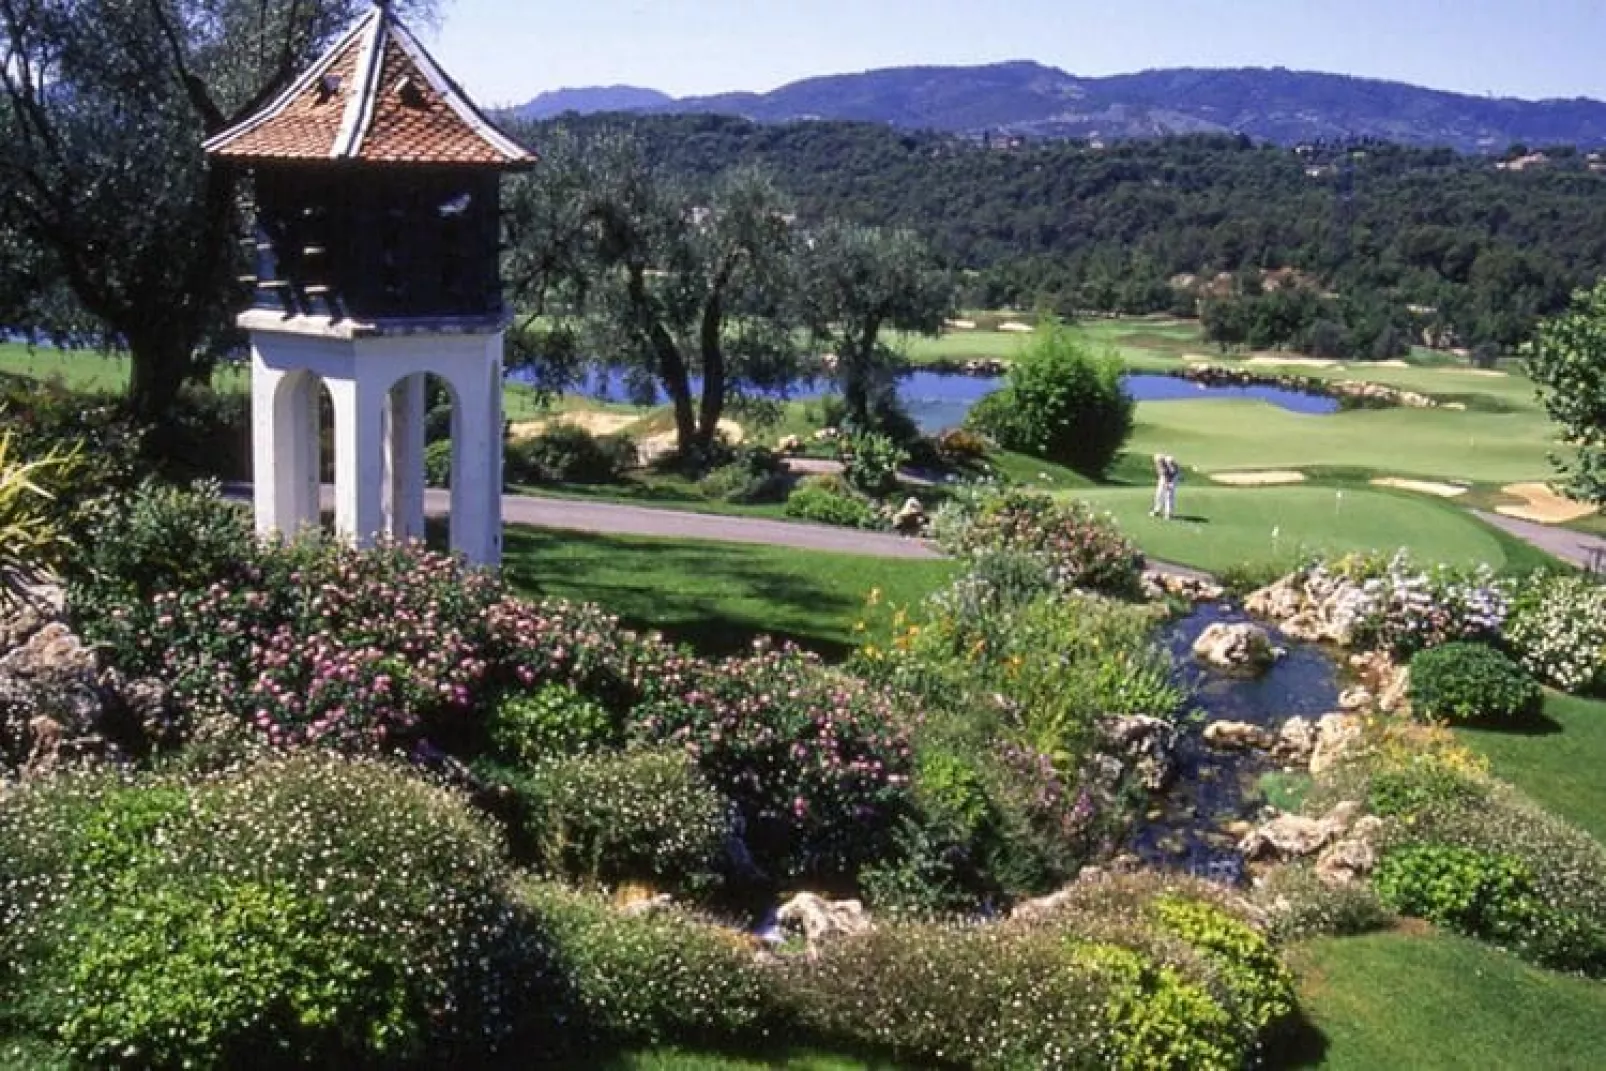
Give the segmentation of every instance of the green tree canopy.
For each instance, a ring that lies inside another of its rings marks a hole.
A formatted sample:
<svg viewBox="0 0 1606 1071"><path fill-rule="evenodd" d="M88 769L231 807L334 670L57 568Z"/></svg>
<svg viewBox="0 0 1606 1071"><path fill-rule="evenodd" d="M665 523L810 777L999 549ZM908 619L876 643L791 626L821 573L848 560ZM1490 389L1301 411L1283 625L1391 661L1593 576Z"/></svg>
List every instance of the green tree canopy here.
<svg viewBox="0 0 1606 1071"><path fill-rule="evenodd" d="M952 306L953 289L945 274L935 271L927 245L915 232L829 223L812 232L804 244L801 295L806 317L818 340L834 349L837 374L850 423L863 430L878 430L895 406L896 376L902 365L902 357L882 342L884 328L936 336Z"/></svg>
<svg viewBox="0 0 1606 1071"><path fill-rule="evenodd" d="M1549 415L1560 427L1569 450L1552 458L1564 479L1569 494L1582 501L1606 505L1606 278L1592 288L1575 293L1569 310L1540 324L1527 361L1530 373L1540 387L1540 396Z"/></svg>
<svg viewBox="0 0 1606 1071"><path fill-rule="evenodd" d="M729 399L747 389L781 386L795 374L797 355L793 294L794 242L789 206L764 174L736 167L706 185L669 181L653 170L630 138L610 138L587 142L560 135L539 146L543 165L512 183L508 199L508 275L515 304L525 313L520 350L556 386L588 356L603 364L624 366L637 381L661 385L673 405L679 449L689 455L710 447ZM702 378L700 391L693 393L693 376Z"/></svg>

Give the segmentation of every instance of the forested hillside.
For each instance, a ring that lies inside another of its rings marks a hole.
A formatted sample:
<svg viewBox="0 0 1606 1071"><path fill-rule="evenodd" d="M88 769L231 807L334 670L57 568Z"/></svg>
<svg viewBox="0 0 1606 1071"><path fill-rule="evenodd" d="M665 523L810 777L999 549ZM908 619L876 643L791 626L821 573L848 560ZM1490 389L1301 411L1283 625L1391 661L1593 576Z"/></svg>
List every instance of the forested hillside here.
<svg viewBox="0 0 1606 1071"><path fill-rule="evenodd" d="M1562 149L1513 163L1375 143L1278 148L1228 136L1194 136L1096 146L1083 142L1007 143L896 131L881 125L825 122L766 125L720 116L608 116L560 119L522 129L537 148L559 123L585 136L627 132L640 139L653 163L690 182L701 182L736 165L757 165L771 173L806 219L840 218L871 225L913 227L927 236L950 268L962 273L965 302L981 306L1046 305L1065 311L1194 311L1202 298L1231 342L1332 347L1362 354L1397 352L1404 340L1511 348L1528 336L1536 317L1560 311L1572 289L1591 281L1606 265L1606 177L1592 158Z"/></svg>

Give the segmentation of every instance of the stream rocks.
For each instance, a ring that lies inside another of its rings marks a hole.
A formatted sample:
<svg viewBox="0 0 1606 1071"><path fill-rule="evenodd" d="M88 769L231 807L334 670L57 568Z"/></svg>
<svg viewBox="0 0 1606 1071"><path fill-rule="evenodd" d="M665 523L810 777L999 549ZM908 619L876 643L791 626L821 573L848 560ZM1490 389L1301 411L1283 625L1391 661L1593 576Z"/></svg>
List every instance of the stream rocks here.
<svg viewBox="0 0 1606 1071"><path fill-rule="evenodd" d="M1367 597L1358 583L1339 577L1317 572L1292 574L1250 594L1243 603L1248 613L1277 623L1283 634L1302 642L1325 643L1347 646L1354 641L1355 629L1360 619L1359 611Z"/></svg>
<svg viewBox="0 0 1606 1071"><path fill-rule="evenodd" d="M1107 719L1100 724L1100 732L1106 746L1132 773L1137 783L1150 793L1162 792L1174 777L1177 730L1173 723L1161 718L1142 715L1125 715Z"/></svg>
<svg viewBox="0 0 1606 1071"><path fill-rule="evenodd" d="M1221 720L1208 723L1203 730L1203 740L1208 746L1225 751L1271 750L1277 739L1270 731L1261 726L1237 721Z"/></svg>
<svg viewBox="0 0 1606 1071"><path fill-rule="evenodd" d="M1314 871L1319 881L1334 887L1352 884L1366 877L1376 865L1377 857L1373 842L1382 825L1381 818L1363 814L1362 804L1352 801L1341 801L1321 818L1292 814L1278 814L1243 837L1238 848L1248 862L1277 865L1316 856Z"/></svg>
<svg viewBox="0 0 1606 1071"><path fill-rule="evenodd" d="M1275 733L1262 726L1240 721L1222 720L1208 723L1203 730L1203 740L1210 747L1224 751L1266 751L1288 766L1307 767L1313 776L1325 772L1351 756L1364 741L1364 722L1359 716L1346 712L1332 712L1313 721L1303 717L1288 718Z"/></svg>
<svg viewBox="0 0 1606 1071"><path fill-rule="evenodd" d="M109 667L61 619L64 600L59 589L40 589L30 600L7 607L0 617L0 637L7 645L0 653L0 775L32 778L71 762L115 759L169 737L177 728L167 688L155 680L131 680Z"/></svg>
<svg viewBox="0 0 1606 1071"><path fill-rule="evenodd" d="M1191 603L1217 602L1225 597L1225 589L1219 584L1205 577L1169 572L1152 568L1144 570L1139 579L1145 596L1153 601L1170 597L1184 600Z"/></svg>
<svg viewBox="0 0 1606 1071"><path fill-rule="evenodd" d="M796 895L777 910L776 917L778 925L784 930L803 936L810 950L817 950L822 944L868 932L874 927L860 900L833 901L807 892Z"/></svg>
<svg viewBox="0 0 1606 1071"><path fill-rule="evenodd" d="M1253 672L1263 671L1283 656L1285 652L1272 644L1269 634L1264 628L1249 622L1234 623L1216 622L1207 627L1194 643L1192 649L1194 656L1209 665L1224 669Z"/></svg>

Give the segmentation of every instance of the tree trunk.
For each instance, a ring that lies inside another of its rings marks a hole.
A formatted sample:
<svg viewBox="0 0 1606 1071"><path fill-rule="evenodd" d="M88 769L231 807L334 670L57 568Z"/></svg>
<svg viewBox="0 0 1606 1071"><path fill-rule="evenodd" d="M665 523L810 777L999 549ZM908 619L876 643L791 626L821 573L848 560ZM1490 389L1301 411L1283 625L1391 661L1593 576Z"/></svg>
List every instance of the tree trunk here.
<svg viewBox="0 0 1606 1071"><path fill-rule="evenodd" d="M879 318L875 317L865 324L865 330L859 339L850 340L843 353L839 355L843 396L848 419L859 431L871 430L870 395L873 356L879 333Z"/></svg>
<svg viewBox="0 0 1606 1071"><path fill-rule="evenodd" d="M722 348L723 302L720 292L715 292L704 305L700 335L703 380L698 433L700 445L705 448L712 446L718 433L718 425L725 405L726 385L726 370Z"/></svg>
<svg viewBox="0 0 1606 1071"><path fill-rule="evenodd" d="M130 337L131 376L128 394L129 409L136 419L147 424L158 425L170 414L190 368L191 354L188 345L173 337L157 335L152 337Z"/></svg>
<svg viewBox="0 0 1606 1071"><path fill-rule="evenodd" d="M675 341L656 314L645 284L645 268L639 265L632 265L629 272L628 293L634 312L652 350L657 368L657 374L672 402L675 417L678 449L684 454L693 449L697 441L697 424L686 364Z"/></svg>

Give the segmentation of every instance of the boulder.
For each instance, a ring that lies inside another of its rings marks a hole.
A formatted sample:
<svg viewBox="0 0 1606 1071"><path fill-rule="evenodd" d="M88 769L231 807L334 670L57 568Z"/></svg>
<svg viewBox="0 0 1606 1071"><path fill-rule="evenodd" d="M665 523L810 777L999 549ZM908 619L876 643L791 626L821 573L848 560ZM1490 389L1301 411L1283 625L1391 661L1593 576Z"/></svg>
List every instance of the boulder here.
<svg viewBox="0 0 1606 1071"><path fill-rule="evenodd" d="M1140 580L1144 593L1151 599L1174 597L1193 603L1214 602L1225 598L1225 588L1208 578L1167 572L1155 569L1147 569L1142 574Z"/></svg>
<svg viewBox="0 0 1606 1071"><path fill-rule="evenodd" d="M1320 881L1331 887L1340 887L1354 884L1366 878L1376 866L1377 856L1373 843L1376 834L1382 827L1382 820L1372 815L1366 815L1354 821L1346 836L1329 845L1321 854L1315 866L1315 874Z"/></svg>
<svg viewBox="0 0 1606 1071"><path fill-rule="evenodd" d="M1266 728L1248 723L1226 720L1208 723L1203 730L1203 739L1208 746L1221 750L1235 751L1252 750L1272 750L1277 738Z"/></svg>
<svg viewBox="0 0 1606 1071"><path fill-rule="evenodd" d="M1285 653L1273 645L1266 630L1252 623L1217 623L1208 626L1193 645L1193 655L1210 665L1225 669L1256 671L1264 670Z"/></svg>
<svg viewBox="0 0 1606 1071"><path fill-rule="evenodd" d="M811 893L799 893L779 908L776 914L777 923L787 932L802 934L811 950L817 949L821 944L864 933L872 929L872 922L859 900L832 901Z"/></svg>
<svg viewBox="0 0 1606 1071"><path fill-rule="evenodd" d="M891 521L893 529L901 534L910 535L917 534L924 529L927 519L927 514L919 499L911 496L902 505L892 516Z"/></svg>
<svg viewBox="0 0 1606 1071"><path fill-rule="evenodd" d="M1163 791L1174 775L1174 754L1176 742L1176 727L1170 722L1161 718L1142 715L1125 715L1106 719L1100 725L1100 731L1107 745L1116 753L1146 791L1153 793Z"/></svg>
<svg viewBox="0 0 1606 1071"><path fill-rule="evenodd" d="M1255 616L1275 621L1283 621L1293 617L1305 608L1306 598L1299 574L1292 574L1252 593L1245 600L1244 607L1247 612Z"/></svg>
<svg viewBox="0 0 1606 1071"><path fill-rule="evenodd" d="M64 612L65 594L59 585L48 583L24 584L14 598L0 601L0 653L6 653L24 644L47 624L60 621Z"/></svg>
<svg viewBox="0 0 1606 1071"><path fill-rule="evenodd" d="M1352 801L1343 801L1336 805L1322 819L1292 814L1280 814L1245 836L1239 843L1239 850L1246 860L1282 862L1314 855L1345 836L1361 811L1361 805Z"/></svg>
<svg viewBox="0 0 1606 1071"><path fill-rule="evenodd" d="M777 444L777 449L781 454L792 455L802 453L803 445L799 437L795 434L783 437Z"/></svg>
<svg viewBox="0 0 1606 1071"><path fill-rule="evenodd" d="M1339 712L1325 715L1318 720L1316 727L1316 739L1310 759L1309 772L1314 776L1318 776L1333 768L1360 747L1364 737L1364 726L1361 718L1357 715Z"/></svg>
<svg viewBox="0 0 1606 1071"><path fill-rule="evenodd" d="M1273 749L1278 758L1290 765L1307 765L1316 743L1316 728L1309 719L1297 716L1287 720L1279 729Z"/></svg>
<svg viewBox="0 0 1606 1071"><path fill-rule="evenodd" d="M62 621L52 621L36 631L21 645L10 649L0 660L0 675L43 681L72 679L86 676L92 679L99 670L95 656Z"/></svg>
<svg viewBox="0 0 1606 1071"><path fill-rule="evenodd" d="M1371 691L1363 686L1355 686L1345 690L1339 697L1338 704L1342 710L1353 712L1365 711L1371 709L1375 703L1375 699Z"/></svg>

